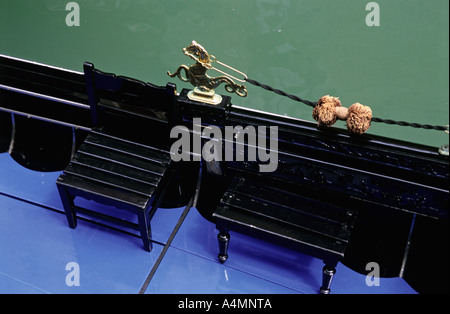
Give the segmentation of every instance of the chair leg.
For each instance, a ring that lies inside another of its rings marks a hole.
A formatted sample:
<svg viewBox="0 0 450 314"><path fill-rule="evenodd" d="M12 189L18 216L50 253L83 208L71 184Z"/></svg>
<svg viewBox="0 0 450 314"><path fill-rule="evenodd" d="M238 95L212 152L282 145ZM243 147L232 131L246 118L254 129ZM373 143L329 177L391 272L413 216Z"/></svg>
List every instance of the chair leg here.
<svg viewBox="0 0 450 314"><path fill-rule="evenodd" d="M77 225L76 213L75 212L73 208L74 204L73 199L74 201L74 197L71 196L66 188L58 184L57 185L57 186L64 209L68 223L70 227L70 228L75 229Z"/></svg>
<svg viewBox="0 0 450 314"><path fill-rule="evenodd" d="M336 272L335 267L327 264L323 267L322 281L322 285L320 289L320 293L323 294L330 294L330 288L332 280Z"/></svg>
<svg viewBox="0 0 450 314"><path fill-rule="evenodd" d="M148 213L145 211L143 211L138 213L138 218L139 228L145 251L151 252L152 248L151 235L151 229L150 222L148 217Z"/></svg>
<svg viewBox="0 0 450 314"><path fill-rule="evenodd" d="M227 254L230 237L229 233L227 232L219 232L218 236L219 250L218 258L221 263L224 263L228 258L228 254Z"/></svg>

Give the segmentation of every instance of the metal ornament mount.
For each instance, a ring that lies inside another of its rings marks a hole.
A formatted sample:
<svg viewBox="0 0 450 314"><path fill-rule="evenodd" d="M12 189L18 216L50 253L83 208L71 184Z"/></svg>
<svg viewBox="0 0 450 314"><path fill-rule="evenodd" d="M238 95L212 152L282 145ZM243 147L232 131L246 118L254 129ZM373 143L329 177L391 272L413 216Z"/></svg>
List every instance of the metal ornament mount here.
<svg viewBox="0 0 450 314"><path fill-rule="evenodd" d="M445 156L449 156L449 144L446 144L442 145L439 149L439 154ZM444 131L448 134L450 133L449 130L449 125L446 125L446 130Z"/></svg>
<svg viewBox="0 0 450 314"><path fill-rule="evenodd" d="M184 54L196 61L196 63L190 66L182 65L174 73L166 72L171 77L176 77L185 82L190 82L194 87L194 89L188 93L188 98L192 100L216 105L222 102L222 98L220 95L216 94L214 89L218 87L222 83L226 83L225 88L227 92L234 93L242 97L246 97L248 93L246 87L233 81L245 82L247 78L245 74L217 60L214 55L209 55L205 48L199 44L194 40L189 46L183 49ZM213 63L219 64L243 76L243 79L238 78L214 67ZM223 74L223 76L211 77L205 73L209 70L214 70ZM182 70L184 70L185 78L182 74Z"/></svg>

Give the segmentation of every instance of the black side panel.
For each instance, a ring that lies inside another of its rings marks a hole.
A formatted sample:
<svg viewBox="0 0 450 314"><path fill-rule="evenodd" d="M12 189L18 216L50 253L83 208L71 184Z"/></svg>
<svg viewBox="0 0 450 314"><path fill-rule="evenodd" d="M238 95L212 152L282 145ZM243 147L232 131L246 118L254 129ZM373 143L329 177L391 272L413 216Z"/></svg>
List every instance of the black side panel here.
<svg viewBox="0 0 450 314"><path fill-rule="evenodd" d="M380 267L380 277L397 277L401 274L401 269L413 217L410 213L398 211L387 208L379 208L373 209L367 208L359 209L357 218L345 256L343 263L350 268L362 274L367 274L366 265L371 262L376 262Z"/></svg>
<svg viewBox="0 0 450 314"><path fill-rule="evenodd" d="M1 112L0 110L0 153L2 153L8 151L10 145L12 129L12 123L11 114L10 114L6 112Z"/></svg>
<svg viewBox="0 0 450 314"><path fill-rule="evenodd" d="M73 137L72 128L56 124L28 118L16 115L14 119L15 128L11 153L12 158L21 165L29 169L37 171L58 171L63 170L68 163L72 155Z"/></svg>
<svg viewBox="0 0 450 314"><path fill-rule="evenodd" d="M418 216L415 221L414 228L411 239L411 245L405 267L404 278L414 289L420 293L441 293L449 294L449 249L450 245L449 240L449 226L448 221L427 218Z"/></svg>

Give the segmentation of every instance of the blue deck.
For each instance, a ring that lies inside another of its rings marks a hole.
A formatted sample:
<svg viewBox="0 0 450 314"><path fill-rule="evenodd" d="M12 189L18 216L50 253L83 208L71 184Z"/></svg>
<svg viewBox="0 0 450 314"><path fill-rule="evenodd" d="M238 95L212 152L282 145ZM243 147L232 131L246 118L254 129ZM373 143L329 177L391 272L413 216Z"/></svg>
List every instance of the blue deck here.
<svg viewBox="0 0 450 314"><path fill-rule="evenodd" d="M145 293L190 294L194 293L217 294L278 294L317 293L321 282L322 262L317 259L243 235L232 233L228 261L223 265L217 261L217 246L215 225L207 221L193 208L158 209L152 221L153 241L153 250L150 254L141 248L143 242L138 238L103 226L79 220L76 230L69 229L60 201L55 182L60 172L43 173L32 171L20 166L6 153L1 153L0 161L0 293ZM338 294L357 293L378 294L398 293L407 294L416 293L402 278L381 278L379 286L366 286L366 275L356 273L340 263L332 285L332 293ZM66 286L66 277L71 272L65 268L69 262L77 262L80 268L80 286ZM183 212L188 214L183 221Z"/></svg>

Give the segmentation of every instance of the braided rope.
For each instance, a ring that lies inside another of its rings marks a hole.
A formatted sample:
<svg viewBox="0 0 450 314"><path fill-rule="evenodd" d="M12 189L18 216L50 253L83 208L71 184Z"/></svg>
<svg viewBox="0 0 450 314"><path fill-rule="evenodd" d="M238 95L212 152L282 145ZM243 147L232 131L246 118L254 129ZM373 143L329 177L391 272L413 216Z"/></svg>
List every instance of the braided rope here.
<svg viewBox="0 0 450 314"><path fill-rule="evenodd" d="M373 122L383 123L391 125L408 126L408 127L419 128L430 130L444 131L448 131L448 126L443 126L424 124L407 122L403 121L397 121L389 119L385 119L374 117L370 120ZM265 84L263 84L255 80L246 77L246 81L249 83L275 93L289 98L295 101L304 103L309 106L314 108L317 104L317 102L313 102L308 100L303 99L295 95L289 94L281 90L277 89Z"/></svg>
<svg viewBox="0 0 450 314"><path fill-rule="evenodd" d="M247 78L246 81L256 86L258 86L270 91L274 92L282 96L288 97L289 98L295 101L301 102L309 106L314 107L316 106L317 102L312 102L308 100L305 100L295 95L289 94L283 91L261 83L255 80L254 80Z"/></svg>
<svg viewBox="0 0 450 314"><path fill-rule="evenodd" d="M444 126L441 126L425 124L413 123L402 121L397 121L389 119L385 119L373 117L371 122L378 122L387 124L403 126L407 126L415 128L419 128L431 130L446 131L448 127Z"/></svg>

